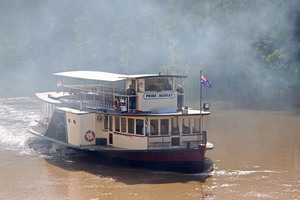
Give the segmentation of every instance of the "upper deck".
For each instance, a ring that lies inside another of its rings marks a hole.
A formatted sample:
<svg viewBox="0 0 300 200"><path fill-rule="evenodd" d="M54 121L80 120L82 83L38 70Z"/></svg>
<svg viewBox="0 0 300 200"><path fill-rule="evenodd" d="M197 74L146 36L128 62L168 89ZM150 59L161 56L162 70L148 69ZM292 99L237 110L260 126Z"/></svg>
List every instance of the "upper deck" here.
<svg viewBox="0 0 300 200"><path fill-rule="evenodd" d="M124 113L130 112L139 113L150 113L155 114L176 113L184 107L185 93L181 94L176 91L177 85L175 85L177 79L186 78L186 76L165 74L149 74L127 75L94 71L72 71L68 72L55 73L54 75L59 76L61 80L58 80L61 84L59 89L62 93L62 95L55 95L51 94L47 97L60 102L63 104L67 104L72 107L83 109L90 109L99 110L104 109L109 110L113 110ZM178 105L182 98L182 104Z"/></svg>

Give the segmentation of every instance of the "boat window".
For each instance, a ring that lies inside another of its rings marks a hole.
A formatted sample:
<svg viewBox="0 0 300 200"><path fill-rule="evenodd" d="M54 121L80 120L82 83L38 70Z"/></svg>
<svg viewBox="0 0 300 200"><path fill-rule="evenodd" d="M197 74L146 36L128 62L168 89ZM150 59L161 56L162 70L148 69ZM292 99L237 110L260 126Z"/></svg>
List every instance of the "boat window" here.
<svg viewBox="0 0 300 200"><path fill-rule="evenodd" d="M120 117L117 117L116 115L115 120L115 131L120 132Z"/></svg>
<svg viewBox="0 0 300 200"><path fill-rule="evenodd" d="M150 79L145 79L145 90L148 91L156 91L169 90L173 90L173 83L172 78L148 78Z"/></svg>
<svg viewBox="0 0 300 200"><path fill-rule="evenodd" d="M140 92L144 92L143 81L138 79L137 82L138 88L137 86L137 91Z"/></svg>
<svg viewBox="0 0 300 200"><path fill-rule="evenodd" d="M106 115L104 118L104 129L107 130L108 128L108 117Z"/></svg>
<svg viewBox="0 0 300 200"><path fill-rule="evenodd" d="M161 135L168 135L169 133L169 120L167 119L161 119L161 128L160 126L161 130Z"/></svg>
<svg viewBox="0 0 300 200"><path fill-rule="evenodd" d="M134 134L134 119L132 118L128 118L128 133Z"/></svg>
<svg viewBox="0 0 300 200"><path fill-rule="evenodd" d="M158 135L158 120L150 120L150 134L153 135Z"/></svg>
<svg viewBox="0 0 300 200"><path fill-rule="evenodd" d="M162 84L163 90L173 90L173 82L171 78L164 78L162 81L164 82Z"/></svg>
<svg viewBox="0 0 300 200"><path fill-rule="evenodd" d="M145 79L145 90L148 91L156 91L157 89L155 82L156 79Z"/></svg>
<svg viewBox="0 0 300 200"><path fill-rule="evenodd" d="M126 129L126 118L123 118L122 116L121 121L121 132L126 133L127 132Z"/></svg>
<svg viewBox="0 0 300 200"><path fill-rule="evenodd" d="M183 134L190 134L191 133L190 126L190 119L188 118L184 118L183 121L182 128Z"/></svg>
<svg viewBox="0 0 300 200"><path fill-rule="evenodd" d="M109 131L113 131L113 117L111 116L109 116Z"/></svg>
<svg viewBox="0 0 300 200"><path fill-rule="evenodd" d="M200 130L199 132L200 129L200 125L199 127L200 123L200 118L194 118L193 133L200 133Z"/></svg>
<svg viewBox="0 0 300 200"><path fill-rule="evenodd" d="M144 135L144 120L140 119L136 119L136 134L140 135Z"/></svg>
<svg viewBox="0 0 300 200"><path fill-rule="evenodd" d="M171 134L174 135L179 135L179 128L178 121L178 117L174 117L176 118L172 118L172 130Z"/></svg>

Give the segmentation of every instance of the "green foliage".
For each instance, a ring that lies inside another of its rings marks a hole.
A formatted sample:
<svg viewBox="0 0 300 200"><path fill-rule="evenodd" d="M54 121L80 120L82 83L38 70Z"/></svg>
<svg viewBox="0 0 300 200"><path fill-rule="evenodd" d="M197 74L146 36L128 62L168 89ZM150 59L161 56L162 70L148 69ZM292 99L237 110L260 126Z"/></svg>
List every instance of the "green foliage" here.
<svg viewBox="0 0 300 200"><path fill-rule="evenodd" d="M288 60L286 60L286 54L289 54L288 49L282 49L284 48L277 49L277 46L275 46L276 41L280 40L277 33L273 30L265 37L261 35L257 36L255 40L251 43L253 43L253 55L255 56L263 62L265 66L266 66L273 70L277 71L281 73L285 73L289 71L291 66L290 65Z"/></svg>

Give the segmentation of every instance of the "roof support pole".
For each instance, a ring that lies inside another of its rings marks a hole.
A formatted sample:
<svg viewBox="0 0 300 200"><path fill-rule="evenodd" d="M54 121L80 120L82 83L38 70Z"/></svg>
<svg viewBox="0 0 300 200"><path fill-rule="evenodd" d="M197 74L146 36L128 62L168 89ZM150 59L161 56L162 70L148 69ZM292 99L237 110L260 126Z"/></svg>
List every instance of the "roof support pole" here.
<svg viewBox="0 0 300 200"><path fill-rule="evenodd" d="M84 80L84 101L86 104L86 80Z"/></svg>

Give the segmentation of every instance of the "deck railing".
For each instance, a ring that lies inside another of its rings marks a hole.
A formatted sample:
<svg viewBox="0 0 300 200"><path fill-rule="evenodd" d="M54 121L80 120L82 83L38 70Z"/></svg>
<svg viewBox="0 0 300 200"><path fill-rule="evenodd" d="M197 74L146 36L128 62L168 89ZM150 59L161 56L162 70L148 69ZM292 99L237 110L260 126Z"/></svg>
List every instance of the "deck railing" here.
<svg viewBox="0 0 300 200"><path fill-rule="evenodd" d="M120 90L109 88L102 87L101 91L99 89L95 87L95 88L92 87L86 88L82 86L73 85L67 85L69 86L64 86L64 93L69 94L60 99L65 102L72 103L76 105L79 107L91 109L114 109L115 100L118 99L119 105L120 106L125 106L128 111L129 101L129 97L133 97L136 95L127 95L123 94L126 92Z"/></svg>
<svg viewBox="0 0 300 200"><path fill-rule="evenodd" d="M126 95L124 89L120 88L114 88L107 86L102 85L101 87L98 85L64 85L63 88L64 96L59 99L66 103L75 105L73 107L92 109L114 109L114 103L116 99L118 99L120 106L126 107L126 110L135 110L129 108L130 102L130 98L133 97L137 98L137 95ZM185 106L185 94L178 94L178 105L180 108ZM182 105L179 105L180 97L182 100Z"/></svg>
<svg viewBox="0 0 300 200"><path fill-rule="evenodd" d="M206 131L202 131L197 133L188 134L170 135L153 135L148 136L148 149L162 149L191 148L198 148L199 145L204 146L206 145L207 141Z"/></svg>

